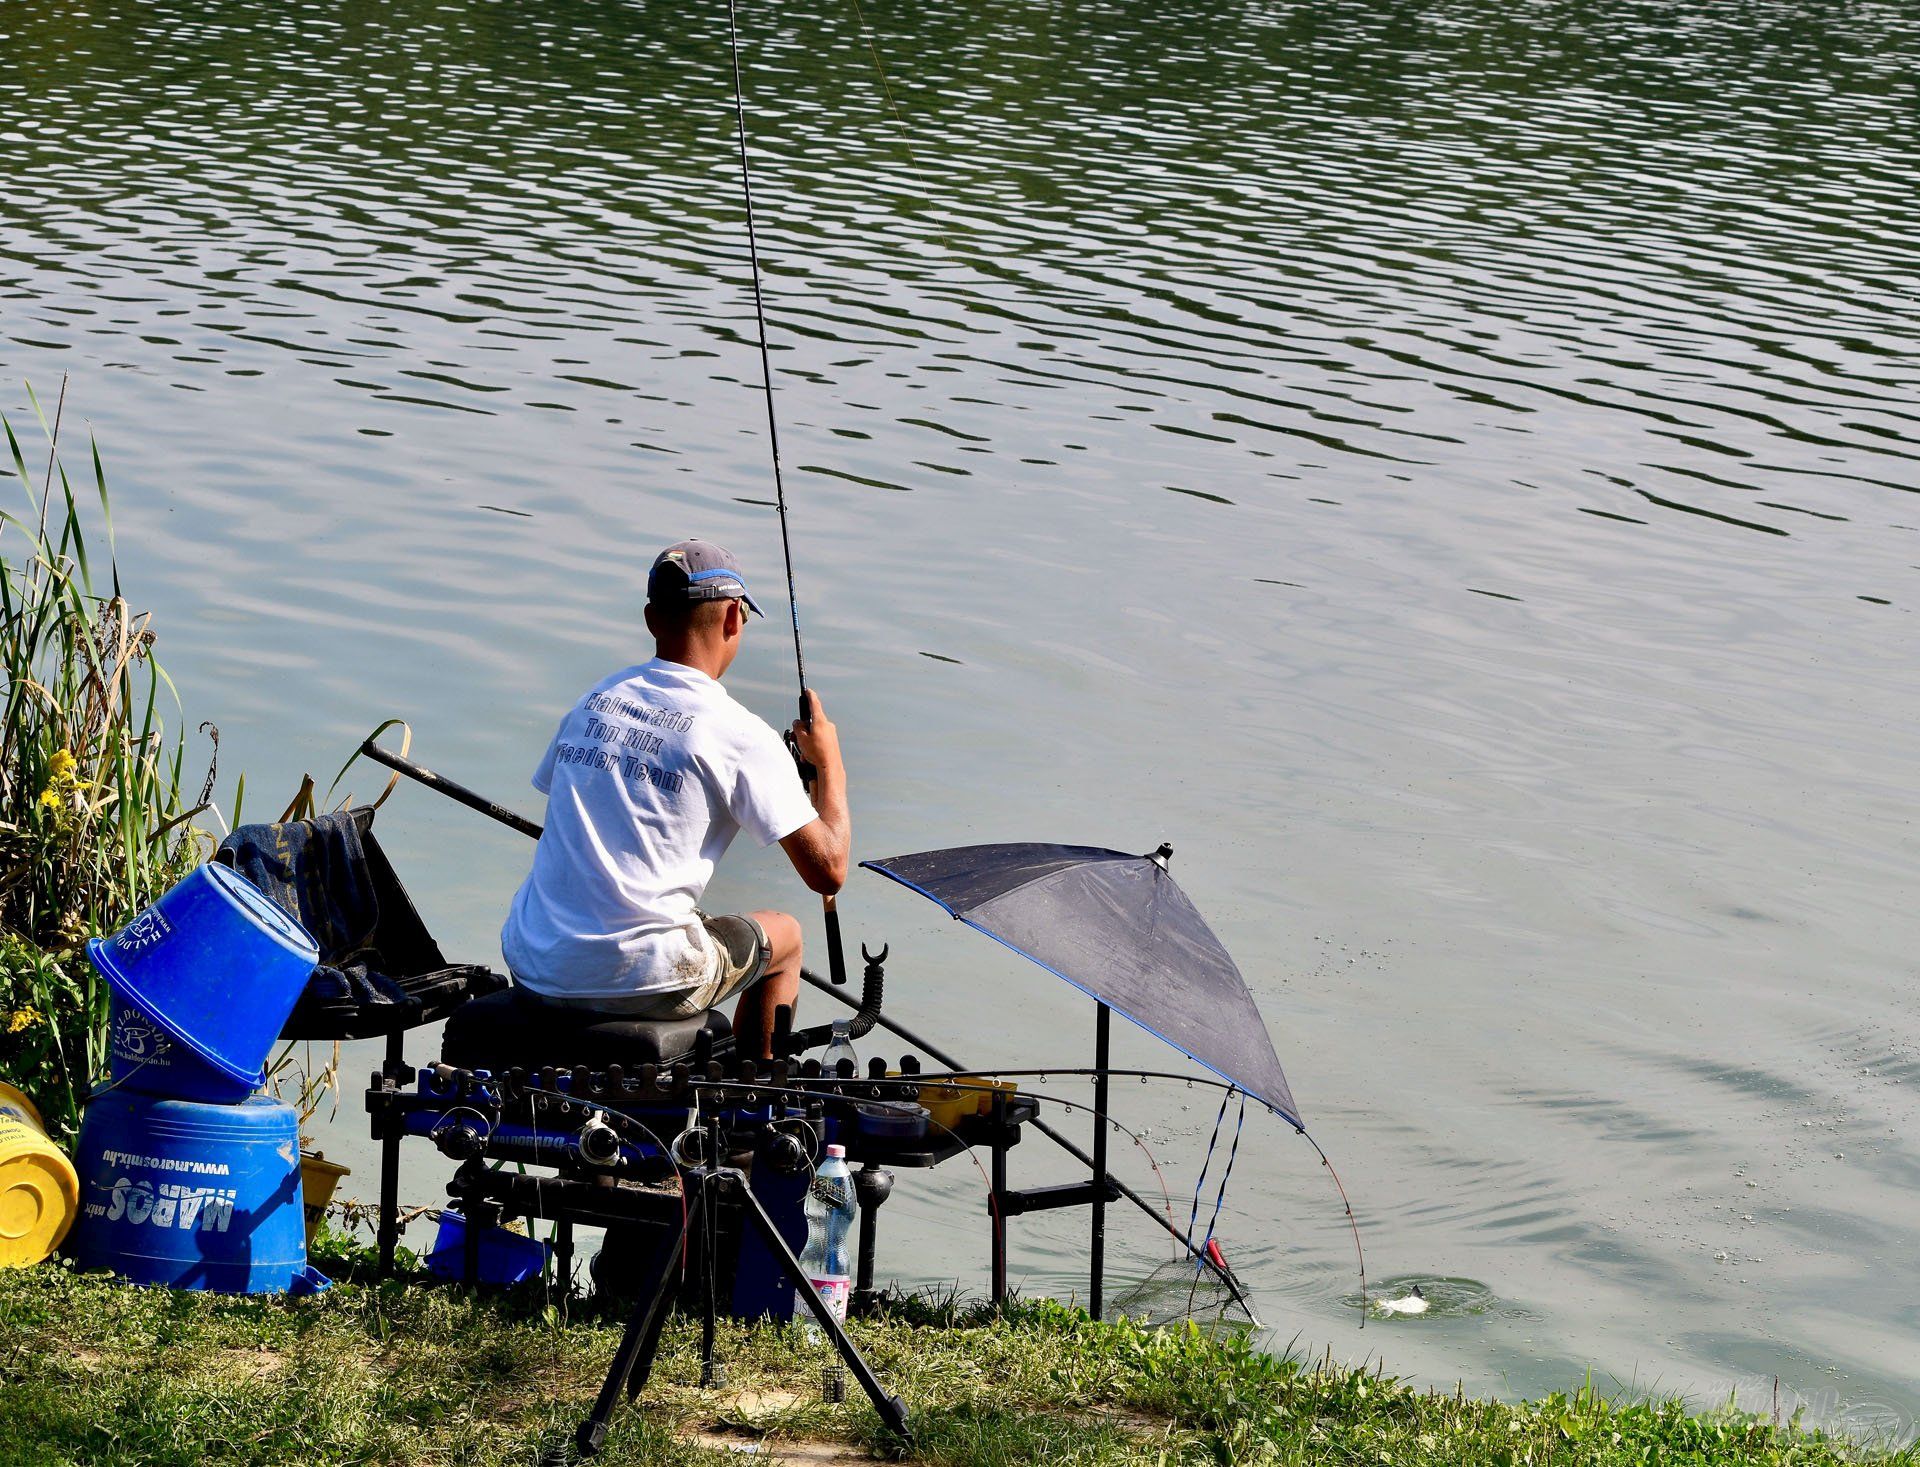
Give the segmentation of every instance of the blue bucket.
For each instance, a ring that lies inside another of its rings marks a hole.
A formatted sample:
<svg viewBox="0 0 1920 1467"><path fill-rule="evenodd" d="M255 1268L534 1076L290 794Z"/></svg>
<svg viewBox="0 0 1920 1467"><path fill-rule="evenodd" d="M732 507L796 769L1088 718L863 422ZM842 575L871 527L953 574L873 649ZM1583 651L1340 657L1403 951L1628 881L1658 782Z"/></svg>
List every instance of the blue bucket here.
<svg viewBox="0 0 1920 1467"><path fill-rule="evenodd" d="M150 1023L115 1023L110 1043L115 1087L222 1103L239 1101L264 1084L264 1065L318 958L317 944L303 928L231 868L210 864L197 868L109 940L90 939L87 954L122 1004ZM166 1040L164 1057L155 1051Z"/></svg>
<svg viewBox="0 0 1920 1467"><path fill-rule="evenodd" d="M548 1258L548 1244L501 1227L491 1227L479 1234L478 1281L488 1285L509 1286L542 1277ZM430 1275L456 1282L464 1278L466 1221L461 1213L449 1210L441 1212L435 1244L425 1260Z"/></svg>
<svg viewBox="0 0 1920 1467"><path fill-rule="evenodd" d="M208 1104L113 1090L93 1097L85 1116L73 1156L81 1187L81 1212L68 1246L80 1268L103 1268L137 1283L236 1294L310 1292L328 1283L307 1265L296 1112L287 1105L260 1096L238 1105Z"/></svg>
<svg viewBox="0 0 1920 1467"><path fill-rule="evenodd" d="M115 995L110 1004L108 1043L110 1090L123 1088L156 1095L222 1104L238 1104L260 1087L256 1079L235 1079L174 1039L153 1019Z"/></svg>

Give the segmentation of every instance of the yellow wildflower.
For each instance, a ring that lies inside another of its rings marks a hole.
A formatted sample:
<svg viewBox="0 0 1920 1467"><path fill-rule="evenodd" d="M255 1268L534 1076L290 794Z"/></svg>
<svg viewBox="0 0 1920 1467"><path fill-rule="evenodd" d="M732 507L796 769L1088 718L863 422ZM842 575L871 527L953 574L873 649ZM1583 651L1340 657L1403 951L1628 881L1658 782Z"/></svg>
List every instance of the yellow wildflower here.
<svg viewBox="0 0 1920 1467"><path fill-rule="evenodd" d="M6 1033L17 1034L37 1023L41 1016L33 1008L21 1008L13 1011L9 1016Z"/></svg>
<svg viewBox="0 0 1920 1467"><path fill-rule="evenodd" d="M49 767L52 778L58 780L67 778L73 774L77 767L77 760L70 750L63 748L53 754L49 762Z"/></svg>
<svg viewBox="0 0 1920 1467"><path fill-rule="evenodd" d="M41 792L38 798L38 803L41 807L53 810L58 810L62 802L61 792L54 788L50 787Z"/></svg>

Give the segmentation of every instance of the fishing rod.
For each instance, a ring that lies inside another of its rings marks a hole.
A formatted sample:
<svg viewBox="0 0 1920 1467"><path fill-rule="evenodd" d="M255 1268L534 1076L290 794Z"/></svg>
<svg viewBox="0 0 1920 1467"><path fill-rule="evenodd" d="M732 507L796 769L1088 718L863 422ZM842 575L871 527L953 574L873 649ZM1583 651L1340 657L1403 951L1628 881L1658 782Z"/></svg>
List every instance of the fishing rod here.
<svg viewBox="0 0 1920 1467"><path fill-rule="evenodd" d="M813 701L809 698L799 617L795 576L771 374L770 354L753 201L736 0L728 0L729 36L741 178L755 319L778 517L788 593L797 674L799 719L810 731L813 723ZM846 984L847 976L836 894L823 894L822 899L831 982L838 988ZM789 735L787 742L809 790L817 774Z"/></svg>
<svg viewBox="0 0 1920 1467"><path fill-rule="evenodd" d="M540 838L542 826L461 784L380 746L371 736L361 744L359 753L535 840ZM1211 1270L1251 1315L1253 1307L1231 1271L1217 1264L1189 1236L1155 1210L1152 1204L1120 1179L1108 1177L1120 1194L1179 1242L1194 1259ZM963 1063L930 1042L882 1014L874 1016L878 1025L955 1072L970 1072ZM1037 1118L1031 1123L1034 1128L1084 1165L1092 1168L1093 1158L1069 1138ZM857 1001L804 968L800 976L805 982L850 1007L859 1008ZM1211 1084L1219 1083L1194 1079L1194 1083ZM1066 1073L1057 1069L1046 1073Z"/></svg>

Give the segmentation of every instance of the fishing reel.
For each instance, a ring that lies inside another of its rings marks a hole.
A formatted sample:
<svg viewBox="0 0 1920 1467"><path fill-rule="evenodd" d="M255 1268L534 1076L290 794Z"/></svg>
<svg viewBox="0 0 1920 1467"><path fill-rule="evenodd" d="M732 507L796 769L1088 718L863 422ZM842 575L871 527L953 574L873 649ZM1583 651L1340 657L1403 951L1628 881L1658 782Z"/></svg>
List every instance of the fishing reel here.
<svg viewBox="0 0 1920 1467"><path fill-rule="evenodd" d="M581 1161L588 1166L605 1169L617 1165L621 1154L621 1138L602 1112L594 1112L574 1138L573 1147Z"/></svg>
<svg viewBox="0 0 1920 1467"><path fill-rule="evenodd" d="M790 755L794 761L802 784L810 791L817 778L818 770L800 751L797 740L791 729L782 731L782 739Z"/></svg>
<svg viewBox="0 0 1920 1467"><path fill-rule="evenodd" d="M771 1122L758 1150L758 1157L776 1173L785 1176L802 1175L814 1167L820 1138L813 1124L798 1116Z"/></svg>
<svg viewBox="0 0 1920 1467"><path fill-rule="evenodd" d="M720 1122L707 1121L689 1125L674 1138L669 1148L671 1159L681 1170L710 1169L737 1161L743 1153L751 1153L748 1165L763 1164L780 1176L806 1175L813 1170L820 1147L820 1132L816 1123L802 1116L792 1115L766 1121L735 1145Z"/></svg>

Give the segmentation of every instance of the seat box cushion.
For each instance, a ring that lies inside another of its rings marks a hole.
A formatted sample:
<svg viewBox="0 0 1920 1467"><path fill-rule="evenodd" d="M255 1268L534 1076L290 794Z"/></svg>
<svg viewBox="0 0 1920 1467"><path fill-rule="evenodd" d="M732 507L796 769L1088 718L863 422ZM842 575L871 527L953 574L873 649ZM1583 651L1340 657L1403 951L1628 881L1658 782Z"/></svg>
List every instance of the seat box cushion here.
<svg viewBox="0 0 1920 1467"><path fill-rule="evenodd" d="M442 1041L441 1060L464 1068L502 1071L516 1067L534 1069L549 1065L563 1069L582 1065L597 1070L616 1063L628 1069L643 1064L670 1064L690 1056L703 1032L710 1034L718 1051L733 1033L727 1015L717 1010L678 1020L647 1020L552 1007L529 998L519 989L509 989L462 1005L449 1017Z"/></svg>

